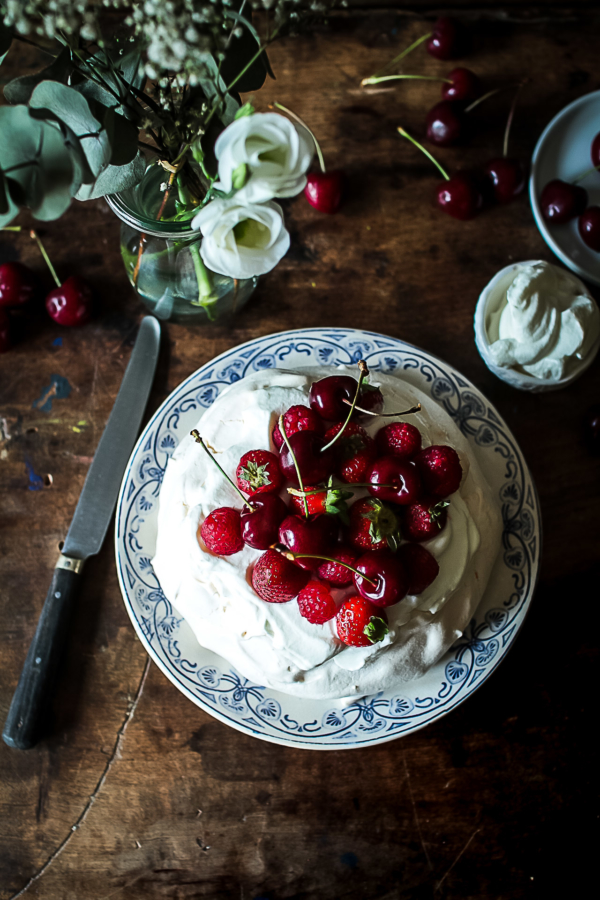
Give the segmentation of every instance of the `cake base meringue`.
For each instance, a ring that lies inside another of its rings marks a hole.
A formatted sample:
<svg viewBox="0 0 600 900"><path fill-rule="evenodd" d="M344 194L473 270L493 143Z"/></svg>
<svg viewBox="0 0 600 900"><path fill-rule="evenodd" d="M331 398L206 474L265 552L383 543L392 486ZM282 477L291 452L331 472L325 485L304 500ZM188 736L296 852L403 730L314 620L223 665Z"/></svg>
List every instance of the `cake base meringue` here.
<svg viewBox="0 0 600 900"><path fill-rule="evenodd" d="M451 496L447 524L439 536L423 545L435 556L441 570L432 585L418 596L408 596L387 610L390 630L382 642L363 648L348 647L338 640L334 620L315 626L300 615L297 602L270 604L260 599L251 586L251 570L261 552L248 547L229 557L216 557L198 546L197 527L210 512L221 505L241 506L240 498L190 436L184 438L169 461L161 489L156 554L152 563L165 595L191 627L200 644L223 657L244 676L257 683L294 696L319 699L353 698L389 689L422 676L465 630L486 588L499 547L502 524L498 507L464 437L445 411L422 392L395 377L374 372L371 381L382 388L387 412L421 403L422 411L409 419L421 430L424 445L449 443L458 452L464 472L461 488ZM197 424L198 429L223 468L233 475L244 452L272 447L270 434L278 416L294 404L307 405L311 382L333 373L331 367L293 370L271 369L254 374L226 388ZM374 420L365 429L372 435L392 419ZM356 375L355 371L339 368L339 373ZM333 596L355 593L351 588ZM367 494L357 490L355 500Z"/></svg>

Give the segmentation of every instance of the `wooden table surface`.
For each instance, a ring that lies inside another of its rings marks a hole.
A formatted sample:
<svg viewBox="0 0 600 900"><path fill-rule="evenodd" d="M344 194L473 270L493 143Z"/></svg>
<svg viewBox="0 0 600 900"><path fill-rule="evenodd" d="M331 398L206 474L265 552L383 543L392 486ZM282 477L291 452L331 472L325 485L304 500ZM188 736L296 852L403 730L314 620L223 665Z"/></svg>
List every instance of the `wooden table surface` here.
<svg viewBox="0 0 600 900"><path fill-rule="evenodd" d="M498 406L524 451L540 493L544 523L543 573L529 617L510 654L498 671L460 708L422 731L376 748L322 753L273 746L231 730L188 702L147 658L120 599L111 539L85 570L85 596L77 610L48 738L30 752L0 746L0 898L21 895L52 900L187 898L295 900L546 897L552 886L578 897L586 876L595 874L593 834L597 823L593 667L598 647L598 461L587 450L580 425L586 408L598 401L598 360L581 380L564 391L531 397L500 382L485 368L474 346L472 319L478 293L500 267L525 258L555 261L535 227L526 196L464 224L443 216L431 204L436 175L425 159L394 133L399 124L420 135L426 111L438 99L439 86L421 83L366 92L358 83L427 28L419 15L361 9L333 17L327 29L273 46L271 57L276 76L255 98L260 109L276 98L306 118L322 141L328 163L348 171L352 190L343 211L331 218L318 214L301 197L285 204L293 248L231 325L200 328L166 325L150 412L195 368L242 341L288 328L343 325L379 330L425 348L461 369ZM128 285L119 253L119 225L103 200L73 205L60 221L39 227L59 274L80 273L93 283L98 299L97 316L81 330L58 328L40 312L24 322L21 343L0 359L1 433L0 719L4 720L65 532L127 363L143 308ZM517 110L511 152L527 160L542 129L561 107L600 85L598 22L587 3L567 10L553 4L526 11L518 5L467 14L477 40L467 63L492 87L531 78ZM439 152L448 166L473 165L500 153L509 93L480 108L477 133L467 147ZM0 236L0 259L22 259L49 285L48 276L28 237ZM416 51L406 71L443 74L451 67ZM18 48L3 79L32 70L36 60ZM65 390L49 390L58 374Z"/></svg>

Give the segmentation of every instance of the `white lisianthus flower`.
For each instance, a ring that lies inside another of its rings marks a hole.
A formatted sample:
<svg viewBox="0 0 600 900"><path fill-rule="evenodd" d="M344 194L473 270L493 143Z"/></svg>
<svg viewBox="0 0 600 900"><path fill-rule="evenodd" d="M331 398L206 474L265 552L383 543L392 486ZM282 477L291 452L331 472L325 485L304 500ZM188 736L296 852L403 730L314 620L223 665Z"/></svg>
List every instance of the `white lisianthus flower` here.
<svg viewBox="0 0 600 900"><path fill-rule="evenodd" d="M200 248L200 254L206 266L214 272L238 279L244 279L263 274L272 270L289 249L290 237L285 227L281 208L273 202L261 204L241 204L237 195L230 199L215 199L195 216L191 223L193 228L202 232L203 238Z"/></svg>
<svg viewBox="0 0 600 900"><path fill-rule="evenodd" d="M264 202L275 197L291 197L301 192L306 184L306 173L314 153L314 143L306 131L283 116L275 113L258 113L235 120L221 133L215 144L215 154L218 161L219 183L215 186L227 193L234 189L241 174L245 182L236 193L239 200L246 203Z"/></svg>

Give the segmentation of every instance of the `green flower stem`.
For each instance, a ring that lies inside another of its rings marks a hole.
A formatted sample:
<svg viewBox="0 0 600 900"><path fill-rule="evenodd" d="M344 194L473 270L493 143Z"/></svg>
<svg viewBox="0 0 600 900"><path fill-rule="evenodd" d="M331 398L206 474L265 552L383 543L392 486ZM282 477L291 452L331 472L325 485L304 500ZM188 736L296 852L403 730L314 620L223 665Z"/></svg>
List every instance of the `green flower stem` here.
<svg viewBox="0 0 600 900"><path fill-rule="evenodd" d="M319 144L313 132L299 116L281 104L275 101L272 105L288 114L292 118L302 125L310 135L313 140L322 173L326 173L324 158Z"/></svg>
<svg viewBox="0 0 600 900"><path fill-rule="evenodd" d="M398 55L388 63L386 65L382 71L382 73L390 69L408 55L421 44L427 40L432 36L432 32L429 32L416 40ZM362 84L366 83L364 79L361 83Z"/></svg>
<svg viewBox="0 0 600 900"><path fill-rule="evenodd" d="M0 228L0 231L6 231L19 232L23 229L22 228L21 226L4 226Z"/></svg>
<svg viewBox="0 0 600 900"><path fill-rule="evenodd" d="M61 283L49 257L40 239L35 230L30 230L30 237L35 240L57 286L57 287L61 287Z"/></svg>
<svg viewBox="0 0 600 900"><path fill-rule="evenodd" d="M587 170L582 174L572 181L572 184L576 184L584 179L593 172L600 170L600 164ZM10 229L3 229L6 230L12 230Z"/></svg>
<svg viewBox="0 0 600 900"><path fill-rule="evenodd" d="M348 415L342 427L332 440L321 449L322 452L329 448L341 437L349 422L353 414L364 379L370 374L366 363L364 360L360 360L358 364L360 372L359 378L355 395L349 410Z"/></svg>
<svg viewBox="0 0 600 900"><path fill-rule="evenodd" d="M383 76L373 76L369 78L366 78L361 81L361 86L374 85L383 82L395 80L423 80L435 82L441 82L451 84L454 82L450 79L434 76L421 75L399 74Z"/></svg>
<svg viewBox="0 0 600 900"><path fill-rule="evenodd" d="M215 456L211 453L197 430L195 429L190 432L196 443L200 444L208 456L231 486L241 498L245 505L246 505L252 509L256 509L248 498L245 497L238 487L217 461Z"/></svg>
<svg viewBox="0 0 600 900"><path fill-rule="evenodd" d="M215 318L212 307L216 304L218 297L214 294L212 284L209 273L200 255L198 243L192 243L189 247L193 262L198 284L198 300L192 305L197 305L204 308L210 321L214 321Z"/></svg>
<svg viewBox="0 0 600 900"><path fill-rule="evenodd" d="M283 415L280 415L279 420L279 428L287 448L292 458L295 467L300 488L303 494L305 514L306 518L309 519L309 511L307 498L304 489L304 487L300 471L296 457L291 447L285 428Z"/></svg>
<svg viewBox="0 0 600 900"><path fill-rule="evenodd" d="M339 485L333 486L336 488L340 487L348 490L373 487L388 488L398 487L392 484L368 483L346 483L344 482ZM313 489L308 491L300 490L293 488L287 488L288 493L293 494L291 495L306 497L322 493L328 490L328 487L326 487Z"/></svg>
<svg viewBox="0 0 600 900"><path fill-rule="evenodd" d="M321 560L339 564L356 574L375 587L376 582L365 575L354 567L335 558L318 554L299 554L286 550L282 554L292 561L296 559L309 558L321 559Z"/></svg>
<svg viewBox="0 0 600 900"><path fill-rule="evenodd" d="M423 152L438 169L441 173L446 181L450 180L449 176L439 162L433 157L429 151L413 138L402 128L398 126L397 130L399 134L406 138L415 146Z"/></svg>
<svg viewBox="0 0 600 900"><path fill-rule="evenodd" d="M422 409L421 403L419 403L407 410L388 413L377 413L363 408L357 405L354 406L356 410L364 414L380 418L404 416L418 412ZM345 398L343 398L342 402L349 406L352 404Z"/></svg>

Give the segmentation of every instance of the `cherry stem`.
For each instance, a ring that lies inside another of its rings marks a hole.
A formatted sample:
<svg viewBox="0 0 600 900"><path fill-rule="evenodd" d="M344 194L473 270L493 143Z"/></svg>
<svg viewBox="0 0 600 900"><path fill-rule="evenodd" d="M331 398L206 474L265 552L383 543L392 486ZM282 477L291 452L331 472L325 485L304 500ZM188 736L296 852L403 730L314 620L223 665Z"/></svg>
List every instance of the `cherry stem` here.
<svg viewBox="0 0 600 900"><path fill-rule="evenodd" d="M346 568L362 578L373 586L376 586L376 582L366 576L361 572L352 566L336 558L314 554L298 554L286 549L285 551L279 550L279 552L291 561L303 558L313 558L338 564Z"/></svg>
<svg viewBox="0 0 600 900"><path fill-rule="evenodd" d="M422 408L420 403L419 403L408 410L390 413L378 413L364 409L356 405L355 409L367 415L375 417L394 417L407 415L419 412ZM349 404L348 400L344 398L342 402Z"/></svg>
<svg viewBox="0 0 600 900"><path fill-rule="evenodd" d="M369 483L347 483L345 482L335 487L342 487L350 490L354 489L374 487L387 488L392 488L397 487L397 485L391 484ZM294 496L303 496L305 497L322 493L328 491L330 487L326 486L321 488L316 488L308 491L304 491L293 488L287 488L287 491Z"/></svg>
<svg viewBox="0 0 600 900"><path fill-rule="evenodd" d="M507 121L504 134L503 147L503 156L505 159L508 155L508 144L510 131L512 124L519 95L521 90L527 82L528 78L519 84L512 102Z"/></svg>
<svg viewBox="0 0 600 900"><path fill-rule="evenodd" d="M397 130L399 134L406 138L424 154L438 169L446 181L450 181L450 177L438 161L434 158L430 152L411 136L402 128L398 126Z"/></svg>
<svg viewBox="0 0 600 900"><path fill-rule="evenodd" d="M258 509L246 498L239 488L224 470L215 457L208 448L204 442L198 431L195 429L189 432L196 442L201 445L211 460L217 467L221 473L241 498L245 504L254 510Z"/></svg>
<svg viewBox="0 0 600 900"><path fill-rule="evenodd" d="M358 362L360 373L354 398L350 405L350 409L348 415L341 428L331 441L322 448L321 447L321 452L325 451L333 445L342 435L350 421L356 405L364 379L369 375L367 364L363 359Z"/></svg>
<svg viewBox="0 0 600 900"><path fill-rule="evenodd" d="M283 111L303 126L310 135L313 140L322 173L326 173L324 158L319 143L315 135L305 122L295 113L275 100L274 103L270 104L270 108L273 106Z"/></svg>
<svg viewBox="0 0 600 900"><path fill-rule="evenodd" d="M61 283L49 257L40 239L35 230L30 230L30 237L35 240L44 259L57 286L57 287L61 288Z"/></svg>
<svg viewBox="0 0 600 900"><path fill-rule="evenodd" d="M582 174L572 181L572 184L576 184L578 183L592 173L592 172L600 170L600 164L587 170Z"/></svg>
<svg viewBox="0 0 600 900"><path fill-rule="evenodd" d="M487 99L503 91L522 86L524 82L522 82L516 85L515 84L507 85L503 87L494 89L486 93L471 103L464 111L466 113L470 112Z"/></svg>
<svg viewBox="0 0 600 900"><path fill-rule="evenodd" d="M378 76L374 76L361 80L361 86L374 85L383 82L395 80L423 80L435 82L441 82L451 84L454 82L450 79L436 76L421 75L401 74L394 74L396 75Z"/></svg>
<svg viewBox="0 0 600 900"><path fill-rule="evenodd" d="M382 72L385 72L403 59L421 44L432 36L433 32L429 32L416 40L398 55L386 64Z"/></svg>
<svg viewBox="0 0 600 900"><path fill-rule="evenodd" d="M297 476L301 491L304 493L304 487L298 463L295 455L292 449L285 429L284 420L284 416L280 414L279 421L279 428L284 439L284 441L291 456L296 470ZM304 495L304 503L305 517L309 519L309 510L306 495Z"/></svg>

